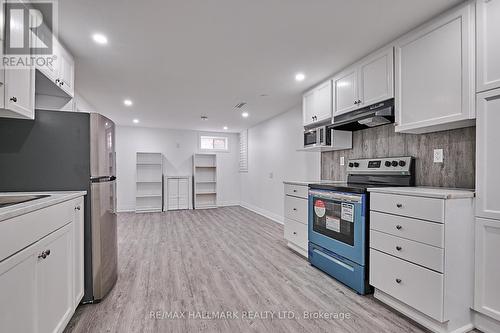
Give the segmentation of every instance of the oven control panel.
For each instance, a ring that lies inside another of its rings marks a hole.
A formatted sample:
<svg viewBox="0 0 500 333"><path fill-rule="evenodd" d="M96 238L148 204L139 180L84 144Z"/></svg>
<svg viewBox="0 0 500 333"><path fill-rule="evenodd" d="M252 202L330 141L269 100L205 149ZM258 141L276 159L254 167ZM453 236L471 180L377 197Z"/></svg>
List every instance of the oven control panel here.
<svg viewBox="0 0 500 333"><path fill-rule="evenodd" d="M372 158L374 159L353 159L348 161L348 165L347 170L349 174L359 174L366 173L375 174L379 173L384 174L390 173L393 174L406 174L410 173L414 162L414 157L403 156L405 157Z"/></svg>

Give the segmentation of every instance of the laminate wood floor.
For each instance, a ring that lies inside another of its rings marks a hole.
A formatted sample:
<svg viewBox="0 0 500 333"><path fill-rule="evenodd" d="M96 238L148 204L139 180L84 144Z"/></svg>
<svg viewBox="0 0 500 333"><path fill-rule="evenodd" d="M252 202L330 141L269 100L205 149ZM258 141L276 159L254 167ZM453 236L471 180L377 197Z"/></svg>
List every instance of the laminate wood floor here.
<svg viewBox="0 0 500 333"><path fill-rule="evenodd" d="M370 296L362 297L310 265L306 260L288 249L283 238L283 226L241 207L229 207L209 210L196 210L145 214L123 213L118 215L119 278L112 292L99 304L80 306L64 332L232 332L423 332L422 328L387 308ZM303 312L330 313L332 318L307 319Z"/></svg>

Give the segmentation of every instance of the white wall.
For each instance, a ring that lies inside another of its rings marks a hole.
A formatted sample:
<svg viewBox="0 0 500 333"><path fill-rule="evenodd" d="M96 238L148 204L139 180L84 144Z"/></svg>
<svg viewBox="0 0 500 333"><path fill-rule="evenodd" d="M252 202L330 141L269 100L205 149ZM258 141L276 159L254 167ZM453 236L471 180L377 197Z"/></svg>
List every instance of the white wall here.
<svg viewBox="0 0 500 333"><path fill-rule="evenodd" d="M195 131L122 126L117 126L116 133L117 179L117 211L131 211L135 209L135 186L136 164L136 152L162 152L165 157L165 175L192 175L192 155L198 151L198 137L200 132ZM239 139L237 134L223 133L217 133L217 135L229 137L229 152L218 153L218 176L217 180L218 192L218 205L238 205L240 200L239 195L240 191L239 174Z"/></svg>
<svg viewBox="0 0 500 333"><path fill-rule="evenodd" d="M248 138L249 160L249 173L241 173L241 205L279 222L283 222L284 210L284 180L318 180L320 176L320 153L297 151L303 144L302 110L300 104L288 111L249 129Z"/></svg>

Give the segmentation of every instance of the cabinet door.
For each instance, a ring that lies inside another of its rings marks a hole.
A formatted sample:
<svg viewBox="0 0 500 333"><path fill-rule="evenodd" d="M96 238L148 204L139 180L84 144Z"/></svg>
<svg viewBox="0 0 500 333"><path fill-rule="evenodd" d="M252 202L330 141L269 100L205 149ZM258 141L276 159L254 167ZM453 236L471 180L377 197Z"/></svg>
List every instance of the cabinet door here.
<svg viewBox="0 0 500 333"><path fill-rule="evenodd" d="M73 255L72 251L73 225L74 224L70 223L40 241L37 247L38 251L38 257L36 265L36 283L37 325L39 332L61 332L71 317L74 302L72 298L73 293L72 272L72 265ZM45 258L42 256L45 252Z"/></svg>
<svg viewBox="0 0 500 333"><path fill-rule="evenodd" d="M500 321L500 288L497 287L500 280L500 260L497 259L500 252L500 221L481 219L476 219L475 238L475 280L474 303L474 309L495 319Z"/></svg>
<svg viewBox="0 0 500 333"><path fill-rule="evenodd" d="M73 58L65 48L60 44L58 54L59 58L58 63L59 61L59 81L60 79L59 85L69 96L74 97L74 62Z"/></svg>
<svg viewBox="0 0 500 333"><path fill-rule="evenodd" d="M477 91L483 91L500 87L500 62L497 60L500 59L500 40L498 33L500 30L500 0L478 0L477 3L477 83Z"/></svg>
<svg viewBox="0 0 500 333"><path fill-rule="evenodd" d="M188 209L189 207L189 183L188 179L184 178L180 179L179 178L178 187L179 192L178 195L178 209Z"/></svg>
<svg viewBox="0 0 500 333"><path fill-rule="evenodd" d="M474 97L475 91L474 40L474 3L469 3L453 10L408 34L396 42L395 56L396 90L395 96L397 132L421 133L467 126L471 125L470 119L475 117Z"/></svg>
<svg viewBox="0 0 500 333"><path fill-rule="evenodd" d="M311 90L303 95L303 125L306 126L311 124L315 122L314 118L315 98L314 90Z"/></svg>
<svg viewBox="0 0 500 333"><path fill-rule="evenodd" d="M83 198L80 198L75 201L73 228L74 236L73 246L74 248L74 258L73 262L74 266L74 285L73 283L74 289L73 295L74 301L74 307L76 308L80 302L83 297L84 293L84 207Z"/></svg>
<svg viewBox="0 0 500 333"><path fill-rule="evenodd" d="M368 106L394 97L394 57L393 46L375 54L362 62L359 67L359 97L362 106Z"/></svg>
<svg viewBox="0 0 500 333"><path fill-rule="evenodd" d="M356 68L352 68L347 70L341 74L333 80L335 101L334 106L334 115L338 115L354 110L358 108L358 74Z"/></svg>
<svg viewBox="0 0 500 333"><path fill-rule="evenodd" d="M35 271L36 261L34 245L5 260L0 263L0 294L2 298L2 302L0 302L0 332L35 332L37 327L35 322L36 314Z"/></svg>
<svg viewBox="0 0 500 333"><path fill-rule="evenodd" d="M35 77L34 68L13 68L9 69L5 69L5 108L14 112L18 115L19 118L23 118L34 119Z"/></svg>
<svg viewBox="0 0 500 333"><path fill-rule="evenodd" d="M316 116L315 121L319 122L328 119L332 117L332 85L330 79L316 88L315 89L314 93L315 105L315 112L314 116Z"/></svg>
<svg viewBox="0 0 500 333"><path fill-rule="evenodd" d="M168 206L167 210L174 210L178 209L179 203L179 180L175 178L169 178L167 181L167 187L168 197L167 202Z"/></svg>
<svg viewBox="0 0 500 333"><path fill-rule="evenodd" d="M477 138L476 145L477 156L476 171L476 215L480 217L497 219L500 220L500 193L498 189L500 182L500 175L497 168L500 164L500 150L497 143L500 142L500 132L497 125L500 124L500 89L490 91L482 93L477 95L477 111L476 134Z"/></svg>

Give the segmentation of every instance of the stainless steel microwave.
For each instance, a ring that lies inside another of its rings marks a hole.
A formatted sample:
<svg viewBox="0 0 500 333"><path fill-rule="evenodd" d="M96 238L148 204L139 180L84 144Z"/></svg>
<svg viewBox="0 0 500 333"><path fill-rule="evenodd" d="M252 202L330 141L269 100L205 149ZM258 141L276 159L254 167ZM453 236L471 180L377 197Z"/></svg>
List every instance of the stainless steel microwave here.
<svg viewBox="0 0 500 333"><path fill-rule="evenodd" d="M316 128L315 128L304 131L304 148L330 146L331 144L331 136L332 130L326 126L321 126Z"/></svg>

